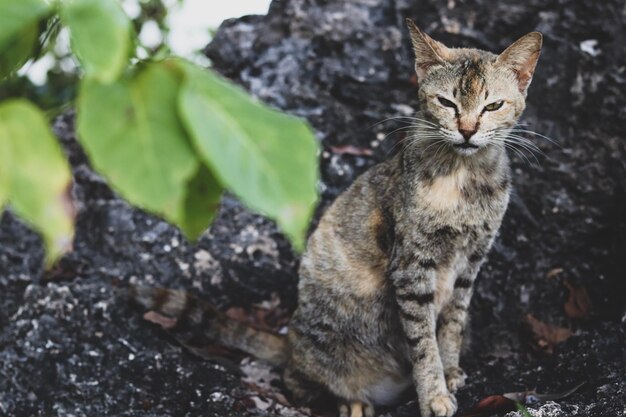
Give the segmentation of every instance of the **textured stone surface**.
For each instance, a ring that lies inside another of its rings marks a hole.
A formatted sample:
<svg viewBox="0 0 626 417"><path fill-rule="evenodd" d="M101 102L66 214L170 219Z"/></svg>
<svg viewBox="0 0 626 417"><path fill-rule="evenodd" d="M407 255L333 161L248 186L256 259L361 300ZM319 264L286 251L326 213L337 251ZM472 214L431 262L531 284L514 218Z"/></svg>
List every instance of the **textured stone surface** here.
<svg viewBox="0 0 626 417"><path fill-rule="evenodd" d="M404 125L393 117L411 115L417 105L409 44L403 21L410 16L435 38L450 44L501 50L518 36L535 29L544 32L545 44L523 121L528 127L557 141L558 146L537 137L530 137L546 154L535 167L513 154L515 193L500 236L481 275L472 305L472 343L462 359L470 384L457 395L462 411L488 395L532 389L553 394L586 382L575 394L552 403L528 407L532 416L621 416L626 402L626 322L625 309L626 189L626 96L625 9L622 1L589 2L560 0L501 1L371 0L335 1L311 0L276 0L267 17L256 16L225 22L206 51L218 70L270 104L308 119L322 142L322 209L358 175L391 152L402 138L401 131L384 137ZM233 306L249 308L253 303L277 304L289 312L295 306L297 260L272 223L245 210L233 198L225 198L215 224L194 246L186 242L175 228L122 202L89 167L74 139L71 114L56 121L55 128L71 158L76 181L74 194L80 210L75 248L55 270L44 274L41 269L42 250L39 238L6 212L0 225L0 415L19 416L183 416L310 415L310 411L283 405L276 374L259 364L245 362L240 371L226 362L199 360L140 317L140 313L117 295L118 282L135 280L192 290L224 309ZM545 322L571 328L575 334L548 356L537 353L521 324L528 313ZM564 279L587 288L593 308L585 319L570 320L562 309L568 295ZM395 417L419 414L413 402L380 413Z"/></svg>

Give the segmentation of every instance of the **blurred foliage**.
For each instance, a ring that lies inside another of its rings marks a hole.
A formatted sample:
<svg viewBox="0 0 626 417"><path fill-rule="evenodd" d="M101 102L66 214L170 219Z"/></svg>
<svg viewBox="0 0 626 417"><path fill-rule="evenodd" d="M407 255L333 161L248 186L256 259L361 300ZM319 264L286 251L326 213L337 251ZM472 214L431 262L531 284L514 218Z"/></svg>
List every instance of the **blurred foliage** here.
<svg viewBox="0 0 626 417"><path fill-rule="evenodd" d="M70 169L58 143L51 132L47 121L36 107L27 101L18 99L5 102L0 105L0 208L9 201L17 214L26 219L42 232L47 251L48 261L52 261L70 246L73 233L73 211L68 199L71 177Z"/></svg>
<svg viewBox="0 0 626 417"><path fill-rule="evenodd" d="M2 61L8 54L0 38L0 80L0 101L12 98L27 98L35 103L51 117L60 114L71 106L76 94L80 75L72 52L69 48L68 30L61 33L62 27L59 16L52 16L48 19L40 19L38 25L38 42L21 49L25 57L21 64L25 63L27 58L31 60L17 73L13 73L10 77L6 77L9 71L3 71L4 65ZM170 30L166 21L168 9L163 0L122 0L120 4L130 4L139 9L138 13L130 20L133 36L129 37L137 50L127 52L137 59L137 55L147 58L152 57L159 52L166 55L170 52L167 46L167 37ZM154 48L141 45L137 36L148 22L155 22L162 35L162 40ZM45 73L46 83L42 85L34 84L27 75L27 70L44 55L51 61L51 66ZM16 5L23 6L46 3L39 0L0 0L0 10L8 10ZM9 13L4 13L0 18L0 27L11 18ZM111 2L101 2L115 5L118 0ZM2 33L10 33L7 27ZM72 0L57 0L70 3ZM179 4L185 0L176 0Z"/></svg>
<svg viewBox="0 0 626 417"><path fill-rule="evenodd" d="M76 107L78 137L96 170L106 177L113 188L132 203L174 222L191 238L197 237L211 222L224 189L230 190L248 206L276 220L297 249L303 249L305 232L317 198L317 161L318 145L309 127L303 121L280 113L256 101L238 87L209 70L172 56L165 42L168 30L166 22L167 9L161 0L139 1L140 12L131 21L118 0L0 0L0 59L3 81L0 87L0 160L0 208L8 203L43 235L51 262L63 252L72 236L73 213L68 206L69 168L54 137L50 133L47 120L69 107ZM47 59L53 60L43 86L34 85L20 69L26 60ZM163 35L160 43L146 46L140 44L137 35L148 22L156 22ZM63 48L63 36L69 36L71 49Z"/></svg>
<svg viewBox="0 0 626 417"><path fill-rule="evenodd" d="M71 48L78 59L87 77L105 82L115 81L126 67L126 63L130 55L131 39L130 33L131 26L130 22L122 8L113 1L91 0L70 0L60 8L61 19L64 25L69 29L71 36Z"/></svg>
<svg viewBox="0 0 626 417"><path fill-rule="evenodd" d="M276 219L283 230L299 248L303 248L303 240L317 196L316 188L317 178L317 142L312 137L308 126L299 120L258 104L249 97L246 92L214 74L187 63L183 63L185 78L181 92L179 111L202 160L215 171L222 184L239 196L248 206Z"/></svg>
<svg viewBox="0 0 626 417"><path fill-rule="evenodd" d="M6 0L1 0L0 4L2 13L0 15L0 48L3 52L0 57L0 77L5 77L24 64L30 57L33 51L38 45L38 37L41 31L40 22L44 21L51 11L50 4L40 0L22 0L18 2Z"/></svg>
<svg viewBox="0 0 626 417"><path fill-rule="evenodd" d="M532 417L530 413L524 405L519 402L515 402L516 407L519 412L521 413L522 417Z"/></svg>

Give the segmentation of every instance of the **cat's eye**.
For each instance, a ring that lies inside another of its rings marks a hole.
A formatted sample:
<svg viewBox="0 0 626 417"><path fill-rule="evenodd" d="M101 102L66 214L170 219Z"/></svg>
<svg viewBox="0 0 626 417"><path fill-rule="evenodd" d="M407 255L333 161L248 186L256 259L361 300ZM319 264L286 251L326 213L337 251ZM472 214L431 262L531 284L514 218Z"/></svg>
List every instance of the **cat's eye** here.
<svg viewBox="0 0 626 417"><path fill-rule="evenodd" d="M449 107L455 109L457 108L455 104L451 101L442 97L438 96L437 98L440 104L446 107Z"/></svg>
<svg viewBox="0 0 626 417"><path fill-rule="evenodd" d="M499 100L501 101L494 102L487 105L484 108L485 111L495 111L499 109L503 106L504 103L503 100Z"/></svg>

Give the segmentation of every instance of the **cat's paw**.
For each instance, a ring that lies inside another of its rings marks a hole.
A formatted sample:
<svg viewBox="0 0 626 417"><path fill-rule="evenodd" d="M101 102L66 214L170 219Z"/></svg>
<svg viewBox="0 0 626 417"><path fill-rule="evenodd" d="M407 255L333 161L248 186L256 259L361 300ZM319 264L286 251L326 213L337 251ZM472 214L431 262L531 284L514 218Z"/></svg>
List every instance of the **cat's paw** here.
<svg viewBox="0 0 626 417"><path fill-rule="evenodd" d="M357 401L349 403L341 403L339 406L339 417L374 417L375 414L373 406L369 404Z"/></svg>
<svg viewBox="0 0 626 417"><path fill-rule="evenodd" d="M454 393L465 385L465 381L468 375L459 367L451 367L445 370L445 377L448 390L452 393Z"/></svg>
<svg viewBox="0 0 626 417"><path fill-rule="evenodd" d="M447 392L435 396L429 401L430 415L437 417L450 417L456 412L457 408L457 403L456 398L451 394Z"/></svg>

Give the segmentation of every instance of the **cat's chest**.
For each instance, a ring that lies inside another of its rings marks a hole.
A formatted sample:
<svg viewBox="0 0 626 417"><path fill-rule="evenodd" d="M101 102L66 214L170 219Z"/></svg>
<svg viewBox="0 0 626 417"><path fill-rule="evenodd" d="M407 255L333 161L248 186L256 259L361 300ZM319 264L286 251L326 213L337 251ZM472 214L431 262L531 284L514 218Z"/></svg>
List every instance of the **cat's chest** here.
<svg viewBox="0 0 626 417"><path fill-rule="evenodd" d="M469 173L466 168L461 168L448 175L443 176L439 176L431 180L420 182L417 187L416 202L421 209L434 212L452 212L457 210L463 204L463 192L469 181L468 177Z"/></svg>
<svg viewBox="0 0 626 417"><path fill-rule="evenodd" d="M459 226L471 224L482 224L500 218L503 213L508 201L508 188L501 188L496 183L492 184L488 179L477 180L474 174L462 167L447 175L437 177L431 180L419 183L415 195L415 202L417 210L432 218L454 226Z"/></svg>

